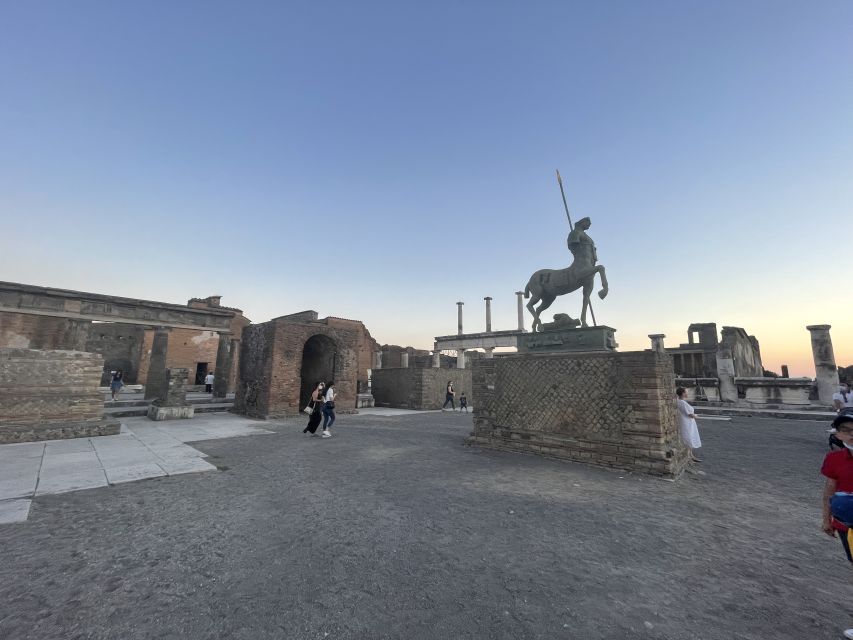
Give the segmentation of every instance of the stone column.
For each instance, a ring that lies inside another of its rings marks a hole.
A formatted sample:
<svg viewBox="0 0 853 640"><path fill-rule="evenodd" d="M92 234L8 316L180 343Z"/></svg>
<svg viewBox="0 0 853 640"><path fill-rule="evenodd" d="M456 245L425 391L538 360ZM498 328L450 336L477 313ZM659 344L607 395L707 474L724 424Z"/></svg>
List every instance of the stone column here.
<svg viewBox="0 0 853 640"><path fill-rule="evenodd" d="M456 303L458 308L458 335L463 335L463 316L462 307L465 303L460 301Z"/></svg>
<svg viewBox="0 0 853 640"><path fill-rule="evenodd" d="M492 298L487 296L484 299L486 303L486 332L488 333L492 331L491 324L491 304Z"/></svg>
<svg viewBox="0 0 853 640"><path fill-rule="evenodd" d="M490 359L494 357L494 348L492 347L486 347L485 350L485 358Z"/></svg>
<svg viewBox="0 0 853 640"><path fill-rule="evenodd" d="M229 376L232 366L233 349L234 343L230 334L220 334L218 344L214 377L213 397L218 398L225 398L227 394Z"/></svg>
<svg viewBox="0 0 853 640"><path fill-rule="evenodd" d="M524 307L523 298L524 292L520 291L515 292L517 299L518 326L518 331L524 331Z"/></svg>
<svg viewBox="0 0 853 640"><path fill-rule="evenodd" d="M154 400L161 397L167 388L166 365L166 359L168 348L168 344L169 330L163 327L159 327L155 329L149 362L148 376L145 382L145 389L144 400Z"/></svg>
<svg viewBox="0 0 853 640"><path fill-rule="evenodd" d="M432 367L435 368L440 368L441 364L440 351L436 343L434 346L433 354Z"/></svg>
<svg viewBox="0 0 853 640"><path fill-rule="evenodd" d="M163 394L149 405L147 415L149 419L157 421L173 419L184 419L193 418L195 408L186 401L186 384L188 376L188 370L184 368L165 369L165 381Z"/></svg>
<svg viewBox="0 0 853 640"><path fill-rule="evenodd" d="M457 368L464 369L466 364L465 350L460 348L457 352Z"/></svg>
<svg viewBox="0 0 853 640"><path fill-rule="evenodd" d="M403 350L401 354L401 368L408 368L409 366L409 355L408 351Z"/></svg>
<svg viewBox="0 0 853 640"><path fill-rule="evenodd" d="M665 350L664 343L665 334L650 334L648 336L651 340L651 345L652 351L663 354L666 354Z"/></svg>
<svg viewBox="0 0 853 640"><path fill-rule="evenodd" d="M832 405L832 395L838 390L839 380L831 339L829 332L831 325L812 325L806 327L811 335L811 342L816 374L816 382L820 403Z"/></svg>
<svg viewBox="0 0 853 640"><path fill-rule="evenodd" d="M227 390L236 394L237 387L239 382L239 364L241 340L239 339L231 339L231 359L232 365L229 372Z"/></svg>
<svg viewBox="0 0 853 640"><path fill-rule="evenodd" d="M373 368L377 369L381 369L382 367L382 352L377 350L374 354L374 366Z"/></svg>

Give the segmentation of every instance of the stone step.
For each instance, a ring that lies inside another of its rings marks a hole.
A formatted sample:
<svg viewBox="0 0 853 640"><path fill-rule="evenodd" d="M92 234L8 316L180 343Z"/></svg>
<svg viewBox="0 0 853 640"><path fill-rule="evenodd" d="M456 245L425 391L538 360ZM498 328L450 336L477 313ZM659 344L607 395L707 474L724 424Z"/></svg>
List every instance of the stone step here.
<svg viewBox="0 0 853 640"><path fill-rule="evenodd" d="M752 417L800 420L815 421L828 423L832 421L836 414L830 411L810 410L766 409L759 409L736 407L694 406L697 415L717 416Z"/></svg>
<svg viewBox="0 0 853 640"><path fill-rule="evenodd" d="M147 407L151 402L142 398L137 399L121 399L114 402L110 400L105 400L104 405L105 409L116 408ZM193 405L220 404L226 402L233 402L233 394L229 394L224 398L214 398L207 394L203 397L194 397L188 394L187 401Z"/></svg>
<svg viewBox="0 0 853 640"><path fill-rule="evenodd" d="M104 411L104 416L108 416L112 418L118 418L138 416L147 416L148 408L147 404L143 406L115 407L107 407ZM230 401L224 402L200 404L191 403L196 414L201 413L227 412L232 408L234 403Z"/></svg>

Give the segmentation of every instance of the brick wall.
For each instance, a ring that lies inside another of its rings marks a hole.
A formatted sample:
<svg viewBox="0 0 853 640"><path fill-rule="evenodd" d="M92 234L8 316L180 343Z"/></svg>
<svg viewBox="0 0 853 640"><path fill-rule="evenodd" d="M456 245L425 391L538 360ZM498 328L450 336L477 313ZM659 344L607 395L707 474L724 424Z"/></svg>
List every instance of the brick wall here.
<svg viewBox="0 0 853 640"><path fill-rule="evenodd" d="M444 403L448 381L452 381L456 392L456 407L461 392L465 391L469 406L475 406L475 392L472 381L472 373L469 369L413 368L378 369L372 371L372 392L377 406L386 406L419 410L433 410L441 408Z"/></svg>
<svg viewBox="0 0 853 640"><path fill-rule="evenodd" d="M110 371L119 369L123 370L123 379L126 384L138 384L139 367L142 356L143 341L145 330L143 326L120 323L92 323L89 327L88 338L86 342L86 351L101 354L104 359L100 384L104 387L111 382Z"/></svg>
<svg viewBox="0 0 853 640"><path fill-rule="evenodd" d="M169 332L168 346L166 358L166 368L184 368L188 370L188 385L196 385L195 378L198 363L206 363L209 372L215 370L219 336L218 332L171 328ZM147 381L154 330L145 329L141 349L141 358L139 368L139 380L143 384Z"/></svg>
<svg viewBox="0 0 853 640"><path fill-rule="evenodd" d="M687 464L687 450L680 441L676 419L674 396L675 379L671 358L651 351L621 353L529 354L478 360L473 366L474 428L469 442L493 448L537 453L577 461L670 476L678 476Z"/></svg>
<svg viewBox="0 0 853 640"><path fill-rule="evenodd" d="M271 323L263 323L247 327L242 334L234 411L241 414L253 417L265 417L269 415L269 406L272 353L275 335L275 325Z"/></svg>
<svg viewBox="0 0 853 640"><path fill-rule="evenodd" d="M243 332L235 412L256 417L274 417L298 414L307 401L311 385L318 380L334 379L337 396L336 405L339 411L354 410L359 379L367 381L367 369L371 364L375 343L361 322L337 318L316 319L316 313L305 312L275 319L269 322L247 327Z"/></svg>
<svg viewBox="0 0 853 640"><path fill-rule="evenodd" d="M103 361L100 355L92 353L56 350L0 349L0 424L34 424L60 422L96 421L102 417L104 398L98 390L100 381Z"/></svg>
<svg viewBox="0 0 853 640"><path fill-rule="evenodd" d="M50 350L84 350L89 333L90 322L57 317L9 312L1 311L0 316L0 348L22 348Z"/></svg>

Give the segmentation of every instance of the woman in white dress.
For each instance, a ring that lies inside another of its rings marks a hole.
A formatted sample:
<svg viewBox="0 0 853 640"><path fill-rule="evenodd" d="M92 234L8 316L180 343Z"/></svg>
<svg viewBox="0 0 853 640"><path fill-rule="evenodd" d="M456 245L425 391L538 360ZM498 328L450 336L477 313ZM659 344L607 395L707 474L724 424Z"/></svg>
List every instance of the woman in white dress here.
<svg viewBox="0 0 853 640"><path fill-rule="evenodd" d="M702 447L695 414L694 409L686 400L686 389L682 387L678 387L676 391L677 397L677 408L680 431L683 442L689 447L690 451L691 460L695 462L701 462L701 460L695 456L694 450Z"/></svg>

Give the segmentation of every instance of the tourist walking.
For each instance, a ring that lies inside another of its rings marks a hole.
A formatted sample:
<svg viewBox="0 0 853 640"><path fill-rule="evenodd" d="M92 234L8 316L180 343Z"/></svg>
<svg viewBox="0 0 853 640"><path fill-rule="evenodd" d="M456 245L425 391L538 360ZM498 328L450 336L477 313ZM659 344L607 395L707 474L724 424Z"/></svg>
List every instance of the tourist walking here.
<svg viewBox="0 0 853 640"><path fill-rule="evenodd" d="M326 438L332 435L327 428L331 427L334 423L336 418L335 411L335 398L334 381L329 381L326 387L322 412L323 412L323 428L322 437Z"/></svg>
<svg viewBox="0 0 853 640"><path fill-rule="evenodd" d="M110 389L111 391L111 399L114 403L116 400L116 396L120 391L123 386L123 371L119 369L119 370L110 371L111 375Z"/></svg>
<svg viewBox="0 0 853 640"><path fill-rule="evenodd" d="M853 563L853 554L851 554L851 526L853 524L853 467L853 419L853 407L841 410L832 423L836 436L844 445L843 449L826 454L820 473L826 477L822 498L822 531L831 537L839 537L848 562ZM853 639L853 628L843 631L844 637Z"/></svg>
<svg viewBox="0 0 853 640"><path fill-rule="evenodd" d="M459 409L461 413L464 410L467 414L468 412L467 398L466 396L464 391L463 390L460 394L460 405Z"/></svg>
<svg viewBox="0 0 853 640"><path fill-rule="evenodd" d="M683 442L687 445L690 450L690 457L693 462L701 462L701 459L696 458L694 450L702 447L694 409L686 400L686 389L682 387L678 387L676 391L677 397L677 408L680 431Z"/></svg>
<svg viewBox="0 0 853 640"><path fill-rule="evenodd" d="M306 413L310 408L309 420L307 426L302 432L317 436L316 431L320 423L322 415L323 395L323 382L317 382L312 391L309 403L306 409Z"/></svg>
<svg viewBox="0 0 853 640"><path fill-rule="evenodd" d="M453 389L453 385L452 381L448 381L446 389L446 396L444 404L442 407L442 411L446 410L448 403L450 403L454 411L456 410L455 401L454 397L456 392Z"/></svg>
<svg viewBox="0 0 853 640"><path fill-rule="evenodd" d="M212 393L213 389L214 379L214 373L210 371L206 376L204 380L205 386L205 393Z"/></svg>

